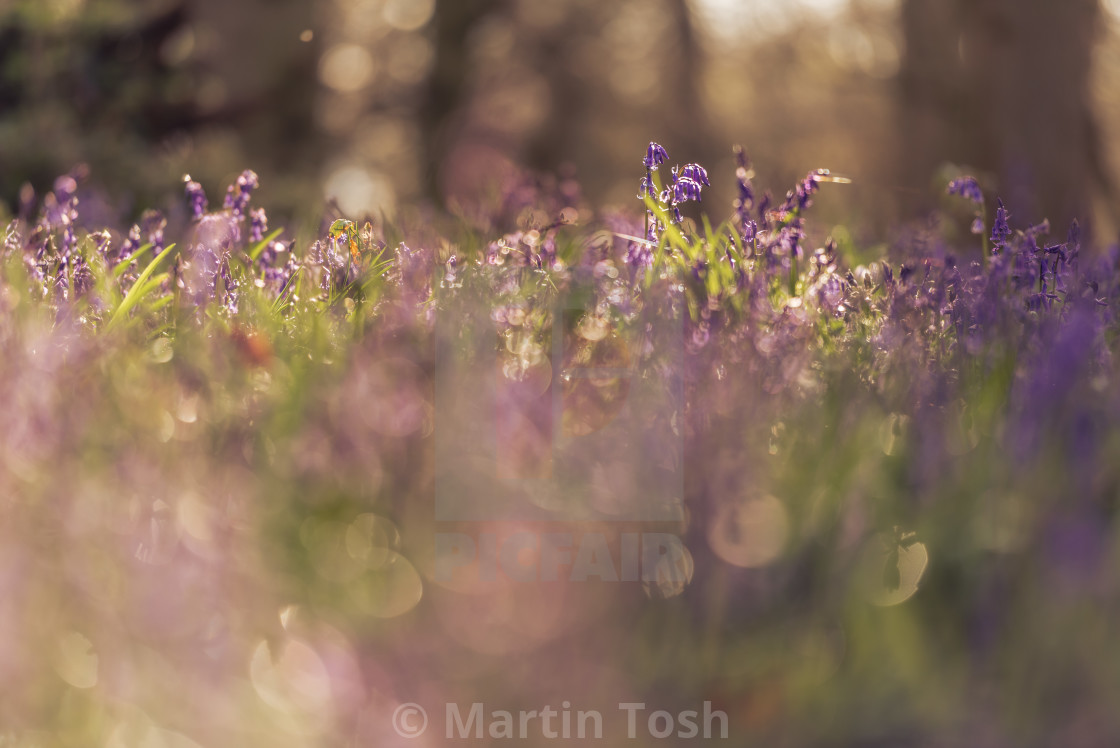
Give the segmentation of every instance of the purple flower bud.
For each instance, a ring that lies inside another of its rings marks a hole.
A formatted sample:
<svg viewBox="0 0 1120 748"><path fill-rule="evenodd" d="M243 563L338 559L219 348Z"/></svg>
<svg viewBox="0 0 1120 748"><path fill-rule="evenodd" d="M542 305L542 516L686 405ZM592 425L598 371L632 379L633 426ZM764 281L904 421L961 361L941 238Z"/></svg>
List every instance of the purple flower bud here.
<svg viewBox="0 0 1120 748"><path fill-rule="evenodd" d="M261 241L268 228L268 219L264 208L250 210L250 241L254 243Z"/></svg>
<svg viewBox="0 0 1120 748"><path fill-rule="evenodd" d="M125 262L141 247L141 230L139 224L134 224L130 229L126 239L118 253L117 258L117 263Z"/></svg>
<svg viewBox="0 0 1120 748"><path fill-rule="evenodd" d="M960 196L973 202L979 204L983 203L983 195L976 179L970 176L965 176L960 178L952 180L947 187L947 194Z"/></svg>
<svg viewBox="0 0 1120 748"><path fill-rule="evenodd" d="M259 180L255 172L246 169L237 179L235 184L228 187L224 203L224 207L231 210L235 218L239 219L243 217L250 201L252 191L259 186Z"/></svg>
<svg viewBox="0 0 1120 748"><path fill-rule="evenodd" d="M94 285L94 277L92 271L84 257L79 255L76 262L72 280L72 285L76 296L80 297L85 296L91 291Z"/></svg>
<svg viewBox="0 0 1120 748"><path fill-rule="evenodd" d="M90 235L94 242L96 251L104 258L107 258L110 247L111 235L108 230L103 229Z"/></svg>
<svg viewBox="0 0 1120 748"><path fill-rule="evenodd" d="M204 215L208 206L208 201L202 186L197 182L191 180L190 175L184 175L185 191L191 211L192 218L197 221Z"/></svg>
<svg viewBox="0 0 1120 748"><path fill-rule="evenodd" d="M60 252L63 257L68 257L77 243L76 234L76 222L78 218L77 205L79 200L74 194L75 183L71 177L61 177L56 183L56 187L62 185L63 193L68 196L62 205L59 217L60 223L63 228L63 232Z"/></svg>
<svg viewBox="0 0 1120 748"><path fill-rule="evenodd" d="M655 169L665 162L668 158L666 150L660 145L651 141L647 149L646 155L643 161L644 165L649 169Z"/></svg>
<svg viewBox="0 0 1120 748"><path fill-rule="evenodd" d="M1009 214L1004 205L1002 199L997 198L998 206L991 236L991 241L998 246L1002 246L1010 235L1011 231L1009 224Z"/></svg>
<svg viewBox="0 0 1120 748"><path fill-rule="evenodd" d="M750 161L741 147L736 146L734 150L737 162L736 179L738 190L738 196L735 201L734 206L738 214L741 225L745 228L750 220L750 212L754 205L755 196L750 178Z"/></svg>
<svg viewBox="0 0 1120 748"><path fill-rule="evenodd" d="M756 238L758 231L758 223L752 219L747 218L743 228L743 234L742 236L743 242L749 244Z"/></svg>
<svg viewBox="0 0 1120 748"><path fill-rule="evenodd" d="M64 230L60 252L64 257L69 255L77 243L76 235L73 223L67 223Z"/></svg>
<svg viewBox="0 0 1120 748"><path fill-rule="evenodd" d="M228 260L223 260L219 269L218 278L222 279L223 290L221 301L222 306L229 315L236 315L238 311L238 300L240 295L238 290L239 284L232 276L229 265Z"/></svg>
<svg viewBox="0 0 1120 748"><path fill-rule="evenodd" d="M787 199L780 210L791 213L805 209L810 205L812 196L819 188L821 177L828 174L827 170L817 170L808 174L796 187L793 191L787 193Z"/></svg>

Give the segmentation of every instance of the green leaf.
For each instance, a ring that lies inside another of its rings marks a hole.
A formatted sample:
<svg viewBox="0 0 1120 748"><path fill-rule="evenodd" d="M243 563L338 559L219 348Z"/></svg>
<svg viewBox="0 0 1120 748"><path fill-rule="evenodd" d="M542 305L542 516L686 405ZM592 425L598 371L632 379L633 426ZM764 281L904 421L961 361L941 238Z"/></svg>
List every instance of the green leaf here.
<svg viewBox="0 0 1120 748"><path fill-rule="evenodd" d="M159 285L147 283L159 266L177 251L177 245L171 244L147 265L113 313L107 325L106 330L112 329L127 317L128 313L140 302L145 295Z"/></svg>
<svg viewBox="0 0 1120 748"><path fill-rule="evenodd" d="M118 278L124 274L133 261L137 261L152 248L152 244L148 243L143 245L130 256L116 265L113 269L113 277Z"/></svg>
<svg viewBox="0 0 1120 748"><path fill-rule="evenodd" d="M278 228L270 233L252 247L248 253L250 258L255 261L267 246L279 236L283 232L284 228Z"/></svg>

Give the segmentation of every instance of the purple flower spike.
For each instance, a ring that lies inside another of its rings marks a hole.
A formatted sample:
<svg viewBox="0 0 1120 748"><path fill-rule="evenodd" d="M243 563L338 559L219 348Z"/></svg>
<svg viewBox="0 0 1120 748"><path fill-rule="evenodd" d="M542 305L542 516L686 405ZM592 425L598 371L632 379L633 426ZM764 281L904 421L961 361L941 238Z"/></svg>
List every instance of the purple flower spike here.
<svg viewBox="0 0 1120 748"><path fill-rule="evenodd" d="M690 179L704 186L710 186L710 184L706 170L701 166L695 163L691 163L684 166L679 173L680 178L685 178Z"/></svg>
<svg viewBox="0 0 1120 748"><path fill-rule="evenodd" d="M631 242L628 247L624 260L626 264L632 268L635 272L639 271L643 271L652 267L654 258L653 251L648 244L635 242Z"/></svg>
<svg viewBox="0 0 1120 748"><path fill-rule="evenodd" d="M947 194L960 196L977 204L983 203L983 194L976 179L970 176L965 176L951 181L947 188Z"/></svg>
<svg viewBox="0 0 1120 748"><path fill-rule="evenodd" d="M204 215L208 206L208 200L202 187L199 183L192 180L189 175L184 175L185 191L191 211L192 218L197 221Z"/></svg>
<svg viewBox="0 0 1120 748"><path fill-rule="evenodd" d="M1002 199L997 198L998 206L991 236L991 241L998 246L1004 244L1011 233L1011 229L1009 225L1009 214L1004 205Z"/></svg>
<svg viewBox="0 0 1120 748"><path fill-rule="evenodd" d="M246 169L237 179L235 184L228 187L224 203L224 207L231 210L235 218L243 218L251 197L251 192L259 186L259 179L255 172Z"/></svg>
<svg viewBox="0 0 1120 748"><path fill-rule="evenodd" d="M141 230L139 224L134 224L131 228L117 255L117 263L126 261L142 246L141 237Z"/></svg>
<svg viewBox="0 0 1120 748"><path fill-rule="evenodd" d="M254 243L261 241L268 228L268 219L264 208L250 210L250 241Z"/></svg>
<svg viewBox="0 0 1120 748"><path fill-rule="evenodd" d="M650 169L656 169L669 158L666 151L661 145L651 141L647 148L647 152L643 162L646 167Z"/></svg>
<svg viewBox="0 0 1120 748"><path fill-rule="evenodd" d="M737 165L735 176L738 190L738 196L733 203L738 214L741 226L745 229L751 219L750 212L754 205L755 197L750 178L750 162L745 152L739 145L734 148Z"/></svg>

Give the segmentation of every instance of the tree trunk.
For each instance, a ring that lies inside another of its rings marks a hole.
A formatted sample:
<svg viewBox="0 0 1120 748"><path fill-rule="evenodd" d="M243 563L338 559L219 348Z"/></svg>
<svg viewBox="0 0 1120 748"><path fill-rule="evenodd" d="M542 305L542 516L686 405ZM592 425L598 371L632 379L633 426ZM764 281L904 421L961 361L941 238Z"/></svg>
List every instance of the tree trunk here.
<svg viewBox="0 0 1120 748"><path fill-rule="evenodd" d="M904 150L899 165L901 184L905 185L904 210L911 214L931 208L937 199L929 180L941 163L952 162L994 175L997 188L1020 225L1048 218L1060 234L1073 218L1088 219L1091 211L1089 196L1106 181L1091 111L1089 84L1093 43L1101 12L1097 0L903 0L901 21L907 48L899 79Z"/></svg>

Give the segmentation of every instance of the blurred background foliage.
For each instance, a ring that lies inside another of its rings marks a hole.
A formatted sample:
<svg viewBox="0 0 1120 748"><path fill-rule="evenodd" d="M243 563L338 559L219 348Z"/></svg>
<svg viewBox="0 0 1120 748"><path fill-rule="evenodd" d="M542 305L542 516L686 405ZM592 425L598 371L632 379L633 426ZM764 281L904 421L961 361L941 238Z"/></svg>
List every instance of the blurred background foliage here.
<svg viewBox="0 0 1120 748"><path fill-rule="evenodd" d="M15 212L23 183L43 191L54 177L86 162L118 215L176 201L170 186L186 171L212 189L252 166L268 187L267 202L291 218L313 218L324 198L335 197L344 213L394 212L402 205L474 201L513 165L576 176L593 204L632 205L634 154L650 139L713 170L712 202L727 205L734 187L730 143L744 144L765 184L788 185L810 168L826 167L853 177L853 187L821 197L823 224L846 222L851 230L876 239L900 219L921 218L934 204L947 169L971 168L1008 198L1024 222L1048 217L1059 227L1078 214L1111 240L1118 224L1114 171L1120 160L1120 60L1118 0L803 0L780 4L743 0L295 0L3 0L0 9L0 198Z"/></svg>

